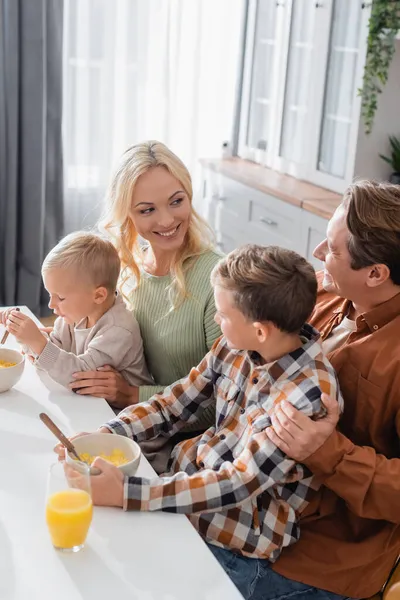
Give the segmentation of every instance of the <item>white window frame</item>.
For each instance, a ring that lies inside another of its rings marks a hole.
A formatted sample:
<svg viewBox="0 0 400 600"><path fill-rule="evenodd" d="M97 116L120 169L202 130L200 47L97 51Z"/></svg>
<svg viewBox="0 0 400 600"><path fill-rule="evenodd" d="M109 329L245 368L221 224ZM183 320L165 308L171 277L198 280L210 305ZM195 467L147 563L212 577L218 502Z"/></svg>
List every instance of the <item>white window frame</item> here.
<svg viewBox="0 0 400 600"><path fill-rule="evenodd" d="M313 161L307 179L313 183L340 193L344 192L346 188L353 180L360 120L361 112L361 98L356 91L362 87L362 82L367 48L368 34L368 24L371 11L371 5L366 2L361 14L359 45L354 90L353 110L346 164L347 164L345 175L341 178L323 172L317 169L319 150L320 137L318 133L316 140L316 144L313 149ZM319 128L322 121L322 115L324 96L320 101L319 124ZM326 53L325 73L328 64L328 45Z"/></svg>
<svg viewBox="0 0 400 600"><path fill-rule="evenodd" d="M316 19L320 18L318 25L314 30L313 46L318 49L317 56L314 56L313 65L311 71L316 74L311 83L312 89L309 96L309 108L305 128L309 133L304 140L304 155L307 159L303 164L280 157L280 151L283 128L284 108L286 84L288 73L288 65L292 7L295 0L291 0L289 19L287 24L286 57L285 63L281 65L281 72L285 74L281 78L282 95L279 120L279 130L277 134L278 141L274 154L273 168L279 171L300 179L309 180L312 159L315 154L315 145L318 149L319 139L315 140L319 133L319 124L321 120L324 94L325 72L328 57L329 41L329 31L332 6L332 0L325 0L320 7L313 7L317 12Z"/></svg>
<svg viewBox="0 0 400 600"><path fill-rule="evenodd" d="M361 100L356 91L361 87L367 46L368 28L371 6L367 2L361 13L360 36L354 91L354 100L345 174L343 179L318 170L318 162L324 101L333 13L333 0L322 0L316 8L318 21L314 33L314 48L318 49L314 57L312 71L314 75L309 100L309 107L305 129L309 134L305 136L304 145L305 162L301 164L286 159L279 155L282 137L286 81L288 74L288 58L292 11L294 0L279 0L277 19L277 46L273 62L274 66L271 74L273 94L269 118L271 135L267 151L251 148L246 143L248 116L250 102L257 0L250 0L248 14L239 131L238 155L242 157L278 171L329 189L342 194L353 178L361 109Z"/></svg>
<svg viewBox="0 0 400 600"><path fill-rule="evenodd" d="M270 127L271 133L271 141L267 151L253 148L247 145L246 141L248 128L247 127L250 102L253 65L255 34L257 7L257 0L250 0L249 2L246 37L246 43L243 78L242 97L240 115L239 140L239 155L242 157L265 166L273 167L272 166L276 144L276 138L275 127ZM273 122L274 118L279 112L280 88L280 71L285 51L285 44L281 42L287 35L287 26L288 14L290 3L286 0L280 0L277 4L277 20L276 27L277 49L274 55L271 77L273 93L271 100L271 109L269 113L270 126Z"/></svg>

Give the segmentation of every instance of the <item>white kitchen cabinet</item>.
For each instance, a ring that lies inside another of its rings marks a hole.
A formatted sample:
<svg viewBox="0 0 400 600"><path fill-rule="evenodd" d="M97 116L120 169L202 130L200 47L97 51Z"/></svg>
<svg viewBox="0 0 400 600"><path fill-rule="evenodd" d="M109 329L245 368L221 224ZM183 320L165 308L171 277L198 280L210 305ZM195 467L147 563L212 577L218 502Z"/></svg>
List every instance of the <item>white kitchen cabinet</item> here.
<svg viewBox="0 0 400 600"><path fill-rule="evenodd" d="M239 156L341 193L353 179L361 103L358 90L362 85L368 35L368 24L372 3L358 0L325 0L318 2L311 0L249 0L247 12L238 143Z"/></svg>
<svg viewBox="0 0 400 600"><path fill-rule="evenodd" d="M217 174L209 169L203 169L202 174L202 179L200 199L199 201L195 193L193 201L194 207L197 211L207 222L215 233L217 229L216 220L216 214L218 194L218 187L216 183Z"/></svg>
<svg viewBox="0 0 400 600"><path fill-rule="evenodd" d="M246 229L246 233L247 241L264 245L273 245L282 246L300 252L301 250L301 232L298 225L301 215L301 209L272 196L257 191L257 195L251 195L249 203L249 217Z"/></svg>
<svg viewBox="0 0 400 600"><path fill-rule="evenodd" d="M215 233L218 246L223 252L227 253L239 246L246 243L254 243L262 245L275 245L291 249L306 257L318 270L322 263L313 257L313 250L325 237L328 220L314 214L269 194L258 190L221 174L205 169L203 173L204 186L203 199L205 208L203 212Z"/></svg>
<svg viewBox="0 0 400 600"><path fill-rule="evenodd" d="M216 206L216 227L217 239L223 252L227 252L244 243L257 243L263 245L276 245L286 247L300 252L302 248L302 239L299 224L301 217L301 209L277 198L235 181L227 177L220 176Z"/></svg>
<svg viewBox="0 0 400 600"><path fill-rule="evenodd" d="M317 270L321 269L322 265L321 261L317 259L313 256L313 251L326 237L326 232L328 220L323 218L308 211L302 209L302 220L301 227L303 239L303 251L301 252L314 267Z"/></svg>

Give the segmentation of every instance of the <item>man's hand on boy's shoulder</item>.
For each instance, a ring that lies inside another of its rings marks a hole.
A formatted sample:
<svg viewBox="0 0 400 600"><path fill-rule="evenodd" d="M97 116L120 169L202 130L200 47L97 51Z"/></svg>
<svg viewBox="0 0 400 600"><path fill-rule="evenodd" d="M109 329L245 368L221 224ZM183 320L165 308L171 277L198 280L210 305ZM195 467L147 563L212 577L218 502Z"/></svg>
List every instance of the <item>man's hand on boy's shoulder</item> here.
<svg viewBox="0 0 400 600"><path fill-rule="evenodd" d="M300 411L295 408L288 402L284 401L279 404L271 418L272 427L266 428L266 433L269 439L283 452L289 457L299 462L303 462L305 460L320 448L330 436L335 429L339 419L340 413L338 402L325 394L322 394L321 399L326 409L327 413L325 417L316 421L313 420Z"/></svg>

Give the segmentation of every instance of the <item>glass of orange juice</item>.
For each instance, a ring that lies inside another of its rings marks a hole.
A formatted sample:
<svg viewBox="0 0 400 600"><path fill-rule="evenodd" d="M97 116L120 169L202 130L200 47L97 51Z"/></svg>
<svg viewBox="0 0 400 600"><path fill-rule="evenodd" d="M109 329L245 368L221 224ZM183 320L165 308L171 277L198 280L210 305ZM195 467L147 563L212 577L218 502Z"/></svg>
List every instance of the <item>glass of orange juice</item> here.
<svg viewBox="0 0 400 600"><path fill-rule="evenodd" d="M76 461L74 466L61 461L52 465L49 470L46 503L46 520L53 546L59 550L67 552L76 552L83 548L91 522L93 509L92 505L90 481L90 467L84 463Z"/></svg>

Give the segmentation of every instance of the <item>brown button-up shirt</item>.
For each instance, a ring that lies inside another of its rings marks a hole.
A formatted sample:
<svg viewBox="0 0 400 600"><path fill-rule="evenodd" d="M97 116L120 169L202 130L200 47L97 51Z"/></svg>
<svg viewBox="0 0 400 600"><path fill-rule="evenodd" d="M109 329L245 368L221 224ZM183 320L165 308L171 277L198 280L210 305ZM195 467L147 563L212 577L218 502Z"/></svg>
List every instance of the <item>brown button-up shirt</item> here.
<svg viewBox="0 0 400 600"><path fill-rule="evenodd" d="M319 490L303 514L300 524L300 541L286 549L273 568L286 577L339 594L357 598L365 598L375 593L382 587L400 551L400 292L395 297L357 318L357 328L341 346L327 356L337 371L344 402L344 410L338 428L318 451L304 462L315 474L323 477L324 486ZM348 312L350 302L323 290L320 286L316 308L310 321L321 333L325 340Z"/></svg>

